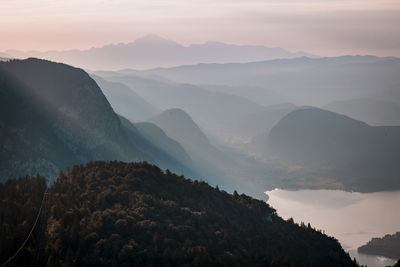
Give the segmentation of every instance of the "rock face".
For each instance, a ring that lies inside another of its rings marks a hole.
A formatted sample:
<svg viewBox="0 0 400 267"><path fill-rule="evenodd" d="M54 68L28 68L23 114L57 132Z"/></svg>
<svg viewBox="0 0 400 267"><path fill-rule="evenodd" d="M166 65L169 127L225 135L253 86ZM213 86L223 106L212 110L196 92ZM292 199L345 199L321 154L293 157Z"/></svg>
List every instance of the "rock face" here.
<svg viewBox="0 0 400 267"><path fill-rule="evenodd" d="M115 113L100 89L92 78L84 71L67 65L31 58L26 60L14 60L7 62L0 62L0 137L2 141L0 145L0 180L27 175L34 175L38 173L51 179L55 178L60 170L64 170L75 164L96 160L153 161L158 152L146 148L152 144L145 137L138 134L132 134L135 128L129 128L122 124L119 116ZM161 165L168 161L168 155L161 161ZM175 166L163 164L173 170ZM139 143L144 149L138 148Z"/></svg>

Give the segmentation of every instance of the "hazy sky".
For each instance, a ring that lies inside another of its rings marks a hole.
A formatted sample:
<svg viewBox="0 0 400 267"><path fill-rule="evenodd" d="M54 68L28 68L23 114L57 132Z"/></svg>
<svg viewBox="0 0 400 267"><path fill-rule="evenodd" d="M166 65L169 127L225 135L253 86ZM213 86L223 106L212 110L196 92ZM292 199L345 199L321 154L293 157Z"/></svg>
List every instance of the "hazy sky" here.
<svg viewBox="0 0 400 267"><path fill-rule="evenodd" d="M0 52L9 49L34 50L43 50L85 49L111 43L130 42L145 35L153 34L185 44L198 43L212 40L238 44L256 44L286 48L293 51L301 50L322 55L359 54L393 55L400 56L400 0L52 0L0 0Z"/></svg>

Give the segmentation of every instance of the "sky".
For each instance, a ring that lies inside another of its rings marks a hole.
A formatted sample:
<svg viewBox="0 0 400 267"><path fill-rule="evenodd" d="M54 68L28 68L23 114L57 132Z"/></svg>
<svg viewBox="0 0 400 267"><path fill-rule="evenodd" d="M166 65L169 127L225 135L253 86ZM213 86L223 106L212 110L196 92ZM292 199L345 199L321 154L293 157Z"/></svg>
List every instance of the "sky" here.
<svg viewBox="0 0 400 267"><path fill-rule="evenodd" d="M202 43L210 40L236 44L261 45L284 48L293 51L303 51L324 56L331 56L349 54L371 54L381 56L400 56L400 0L52 0L0 0L0 52L11 49L22 50L37 50L41 51L52 50L87 49L113 43L126 43L149 34L156 35L187 45L194 43Z"/></svg>

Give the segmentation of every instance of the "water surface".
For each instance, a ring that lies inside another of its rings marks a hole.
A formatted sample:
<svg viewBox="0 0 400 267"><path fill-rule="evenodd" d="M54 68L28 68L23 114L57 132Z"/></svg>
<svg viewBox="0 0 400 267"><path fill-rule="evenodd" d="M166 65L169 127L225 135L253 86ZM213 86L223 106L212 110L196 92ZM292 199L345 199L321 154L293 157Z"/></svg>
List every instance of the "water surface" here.
<svg viewBox="0 0 400 267"><path fill-rule="evenodd" d="M265 193L269 196L268 203L275 208L280 216L286 219L292 217L297 222L310 223L314 228L321 229L328 235L337 238L345 250L350 252L351 256L356 258L361 264L366 264L370 267L392 265L396 261L383 257L366 255L357 253L357 248L367 242L373 237L379 237L400 231L400 212L398 212L400 205L400 191L369 193L348 192L337 190L305 190L291 191L276 189Z"/></svg>

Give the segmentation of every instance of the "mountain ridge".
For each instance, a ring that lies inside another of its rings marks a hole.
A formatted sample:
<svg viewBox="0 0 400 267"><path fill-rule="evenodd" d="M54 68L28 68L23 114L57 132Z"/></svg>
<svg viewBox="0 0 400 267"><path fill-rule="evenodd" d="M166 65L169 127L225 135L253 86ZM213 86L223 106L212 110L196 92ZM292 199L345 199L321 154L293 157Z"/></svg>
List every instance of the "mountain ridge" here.
<svg viewBox="0 0 400 267"><path fill-rule="evenodd" d="M2 141L0 145L1 171L0 176L2 180L14 177L39 173L46 176L51 182L61 170L65 170L75 164L84 163L94 160L103 160L150 161L180 173L193 174L190 170L174 159L161 148L157 148L136 130L133 125L123 124L94 80L83 70L59 63L33 58L25 60L13 60L6 62L0 62L0 124Z"/></svg>
<svg viewBox="0 0 400 267"><path fill-rule="evenodd" d="M137 41L127 43L111 44L84 50L48 51L41 52L39 51L25 51L8 50L4 52L15 58L38 57L59 61L89 69L119 69L136 67L142 69L159 66L174 66L205 62L243 62L254 61L260 59L294 57L312 55L302 52L293 52L280 48L271 48L264 46L238 45L227 44L218 42L206 42L202 44L193 44L188 46L184 46L176 42L156 36L146 36L135 40Z"/></svg>

